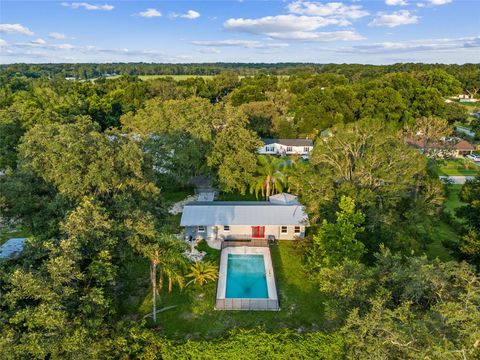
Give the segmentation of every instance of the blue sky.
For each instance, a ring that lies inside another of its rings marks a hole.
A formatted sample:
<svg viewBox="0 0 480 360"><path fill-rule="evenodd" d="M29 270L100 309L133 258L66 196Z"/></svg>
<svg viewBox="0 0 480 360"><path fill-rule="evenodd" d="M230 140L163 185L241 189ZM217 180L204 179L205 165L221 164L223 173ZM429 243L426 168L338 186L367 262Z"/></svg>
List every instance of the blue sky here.
<svg viewBox="0 0 480 360"><path fill-rule="evenodd" d="M80 1L34 1L2 0L0 4L0 63L29 62L212 62L292 62L388 64L398 62L425 62L460 63L480 61L480 0L395 0L295 1Z"/></svg>

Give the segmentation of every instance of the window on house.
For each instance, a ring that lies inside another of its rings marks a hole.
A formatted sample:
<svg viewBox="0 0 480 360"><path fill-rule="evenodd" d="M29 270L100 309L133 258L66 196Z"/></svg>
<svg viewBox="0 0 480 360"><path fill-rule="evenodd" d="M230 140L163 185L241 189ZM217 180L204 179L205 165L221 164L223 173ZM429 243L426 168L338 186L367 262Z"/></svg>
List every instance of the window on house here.
<svg viewBox="0 0 480 360"><path fill-rule="evenodd" d="M287 146L287 150L285 151L290 152L294 151L292 150L292 146Z"/></svg>
<svg viewBox="0 0 480 360"><path fill-rule="evenodd" d="M198 226L198 227L197 231L200 232L205 232L205 226Z"/></svg>
<svg viewBox="0 0 480 360"><path fill-rule="evenodd" d="M281 226L281 233L284 234L288 232L287 230L287 226Z"/></svg>
<svg viewBox="0 0 480 360"><path fill-rule="evenodd" d="M295 234L299 234L301 231L300 226L295 226L294 231Z"/></svg>
<svg viewBox="0 0 480 360"><path fill-rule="evenodd" d="M304 147L304 152L309 152L309 147Z"/></svg>
<svg viewBox="0 0 480 360"><path fill-rule="evenodd" d="M225 232L226 232L230 231L230 227L229 226L225 226L223 227Z"/></svg>

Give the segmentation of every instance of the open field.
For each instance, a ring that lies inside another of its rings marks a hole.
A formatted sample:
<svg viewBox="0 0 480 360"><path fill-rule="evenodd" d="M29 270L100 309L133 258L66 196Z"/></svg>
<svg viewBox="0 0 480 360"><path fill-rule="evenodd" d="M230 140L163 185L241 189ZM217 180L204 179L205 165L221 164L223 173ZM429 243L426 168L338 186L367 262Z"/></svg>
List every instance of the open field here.
<svg viewBox="0 0 480 360"><path fill-rule="evenodd" d="M213 75L139 75L141 76L137 76L142 80L153 80L161 78L172 78L177 81L184 80L191 78L197 78L210 79L215 76Z"/></svg>
<svg viewBox="0 0 480 360"><path fill-rule="evenodd" d="M208 338L220 336L227 330L234 328L251 328L260 327L272 330L280 329L286 327L295 329L300 328L311 329L321 327L324 317L322 302L322 295L313 282L307 279L302 267L302 255L293 242L282 241L271 247L273 264L276 278L281 310L277 312L251 311L214 311L214 306L216 294L216 282L211 282L203 288L188 287L182 291L176 288L170 296L165 290L158 305L158 309L167 308L157 316L159 324L167 336L175 338ZM151 311L152 304L148 281L148 262L137 260L128 263L125 269L126 282L123 289L125 296L120 296L126 303L120 304L123 316L142 318ZM219 251L211 249L201 243L201 251L208 251L207 259L219 263Z"/></svg>
<svg viewBox="0 0 480 360"><path fill-rule="evenodd" d="M187 80L185 79L196 78L201 78L206 80L211 79L217 75L139 75L138 78L145 81L149 80L153 80L163 78L172 78L176 81ZM110 76L106 79L116 79L122 76L120 75L113 75L115 76ZM287 78L290 76L288 75L272 75L281 78ZM242 79L248 76L240 75L237 78Z"/></svg>

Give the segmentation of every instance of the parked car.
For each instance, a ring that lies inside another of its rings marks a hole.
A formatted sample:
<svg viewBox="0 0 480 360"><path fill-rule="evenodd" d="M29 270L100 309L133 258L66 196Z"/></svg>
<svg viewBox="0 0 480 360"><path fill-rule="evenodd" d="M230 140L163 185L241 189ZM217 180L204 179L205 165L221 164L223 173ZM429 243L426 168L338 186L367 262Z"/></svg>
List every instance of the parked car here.
<svg viewBox="0 0 480 360"><path fill-rule="evenodd" d="M480 155L470 154L466 156L468 158L476 162L480 162Z"/></svg>

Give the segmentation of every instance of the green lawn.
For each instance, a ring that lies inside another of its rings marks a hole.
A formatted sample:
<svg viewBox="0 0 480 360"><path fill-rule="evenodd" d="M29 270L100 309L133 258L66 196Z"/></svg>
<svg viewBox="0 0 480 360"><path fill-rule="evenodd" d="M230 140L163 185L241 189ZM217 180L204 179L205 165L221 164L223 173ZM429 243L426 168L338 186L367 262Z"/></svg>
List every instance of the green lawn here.
<svg viewBox="0 0 480 360"><path fill-rule="evenodd" d="M21 238L30 236L31 234L27 231L18 226L14 227L0 227L0 245L7 241L8 239L13 238Z"/></svg>
<svg viewBox="0 0 480 360"><path fill-rule="evenodd" d="M458 242L459 238L458 230L451 225L440 220L434 236L434 241L427 245L427 249L426 253L429 258L439 258L442 260L451 260L452 258L449 250L443 245L446 243L453 243ZM459 198L459 194L463 185L452 184L447 186L447 196L444 202L444 211L451 213L455 218L455 209L463 205Z"/></svg>
<svg viewBox="0 0 480 360"><path fill-rule="evenodd" d="M475 176L480 174L480 166L476 165L473 161L466 159L456 159L452 160L444 160L438 161L435 167L436 172L440 176Z"/></svg>
<svg viewBox="0 0 480 360"><path fill-rule="evenodd" d="M457 102L460 104L469 108L470 111L471 109L472 108L480 108L480 102Z"/></svg>
<svg viewBox="0 0 480 360"><path fill-rule="evenodd" d="M161 191L161 195L166 203L169 205L182 200L194 194L194 189L193 187L189 187L181 190L174 191L164 190L166 191Z"/></svg>
<svg viewBox="0 0 480 360"><path fill-rule="evenodd" d="M428 258L433 259L438 258L443 261L452 260L452 256L450 252L444 245L446 243L454 243L458 242L459 235L452 226L448 224L443 222L439 222L434 235L434 241L427 246L426 254Z"/></svg>
<svg viewBox="0 0 480 360"><path fill-rule="evenodd" d="M260 327L271 330L283 328L299 328L310 329L323 327L324 313L321 303L322 295L314 283L307 279L302 267L302 257L300 251L295 247L294 243L285 241L273 246L271 249L281 309L277 312L257 311L215 311L214 306L216 294L216 283L210 283L201 289L189 288L182 291L175 289L172 295L163 292L158 308L169 308L158 315L158 324L168 337L175 338L209 338L223 335L228 330L234 328L253 328ZM125 299L123 304L120 304L121 314L128 317L140 319L151 311L151 297L148 285L148 262L135 260L128 263L124 272L126 281L122 289L123 294L120 298ZM219 257L219 251L208 249L208 258L218 263Z"/></svg>
<svg viewBox="0 0 480 360"><path fill-rule="evenodd" d="M460 192L462 188L462 185L456 184L450 184L452 185L447 185L448 187L447 196L444 203L445 209L447 211L453 213L451 214L455 214L454 210L464 204L460 201L459 196Z"/></svg>

